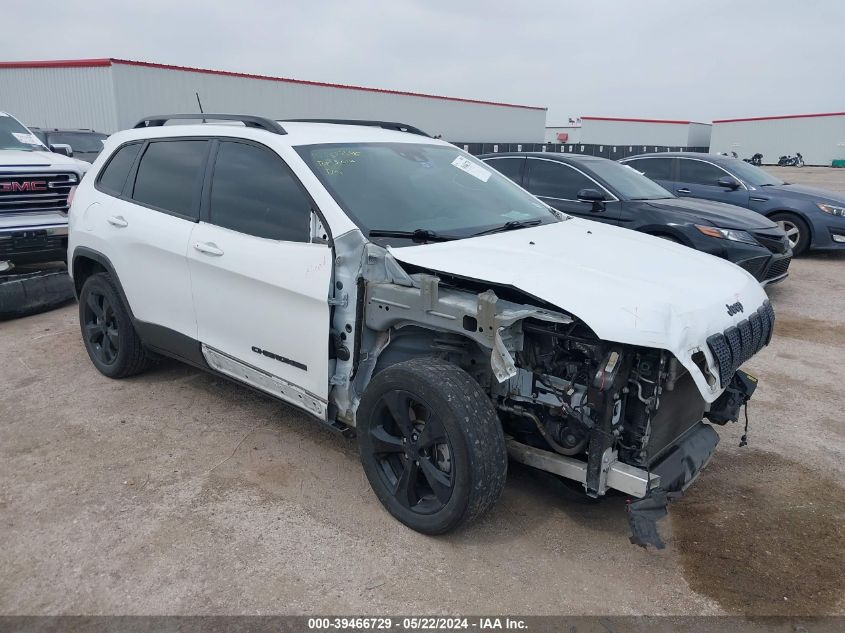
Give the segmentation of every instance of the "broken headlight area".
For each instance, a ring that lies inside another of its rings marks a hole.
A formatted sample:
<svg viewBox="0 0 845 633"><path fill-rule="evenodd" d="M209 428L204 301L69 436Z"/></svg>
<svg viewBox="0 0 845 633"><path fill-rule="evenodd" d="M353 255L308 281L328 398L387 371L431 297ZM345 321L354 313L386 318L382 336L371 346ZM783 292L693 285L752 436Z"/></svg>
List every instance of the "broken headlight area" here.
<svg viewBox="0 0 845 633"><path fill-rule="evenodd" d="M527 319L522 323L523 347L515 356L516 375L492 388L501 414L513 459L582 482L586 495L599 498L613 488L637 498L627 506L634 544L663 546L654 522L666 513L666 503L688 487L708 462L718 442L718 433L702 420L706 417L720 424L737 419L741 407L751 395L753 383L740 371L725 394L708 408L689 372L667 351L622 345L600 340L582 322L550 323Z"/></svg>

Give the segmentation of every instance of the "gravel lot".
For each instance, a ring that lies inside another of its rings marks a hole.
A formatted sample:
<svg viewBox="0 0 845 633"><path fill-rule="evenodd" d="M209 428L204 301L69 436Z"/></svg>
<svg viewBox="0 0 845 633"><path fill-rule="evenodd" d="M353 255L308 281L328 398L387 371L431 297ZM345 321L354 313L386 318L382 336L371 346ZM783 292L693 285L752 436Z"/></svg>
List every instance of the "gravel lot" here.
<svg viewBox="0 0 845 633"><path fill-rule="evenodd" d="M845 348L845 255L813 255L794 262L789 280L769 290L778 315L774 342L748 364L761 383L750 408L750 447L738 448L742 426L720 428L722 442L710 467L661 524L668 548L648 551L629 545L623 497L611 497L598 504L586 504L545 474L512 464L503 500L484 520L455 534L434 539L411 532L388 516L371 492L359 464L355 444L324 430L291 408L209 375L169 361L145 375L122 381L109 381L93 369L80 342L75 304L38 316L0 323L0 507L0 612L7 614L291 614L332 613L701 614L845 614L845 435L842 360ZM845 191L845 169L771 169L786 179Z"/></svg>

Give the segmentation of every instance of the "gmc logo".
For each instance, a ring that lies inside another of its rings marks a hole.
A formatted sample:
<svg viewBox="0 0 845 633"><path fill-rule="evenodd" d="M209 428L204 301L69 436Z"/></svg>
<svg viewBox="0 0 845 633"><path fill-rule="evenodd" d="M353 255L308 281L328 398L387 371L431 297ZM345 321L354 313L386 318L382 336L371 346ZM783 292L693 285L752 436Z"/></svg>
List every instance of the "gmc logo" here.
<svg viewBox="0 0 845 633"><path fill-rule="evenodd" d="M0 192L4 193L21 192L28 192L47 191L47 181L23 181L21 182L6 182L0 183Z"/></svg>

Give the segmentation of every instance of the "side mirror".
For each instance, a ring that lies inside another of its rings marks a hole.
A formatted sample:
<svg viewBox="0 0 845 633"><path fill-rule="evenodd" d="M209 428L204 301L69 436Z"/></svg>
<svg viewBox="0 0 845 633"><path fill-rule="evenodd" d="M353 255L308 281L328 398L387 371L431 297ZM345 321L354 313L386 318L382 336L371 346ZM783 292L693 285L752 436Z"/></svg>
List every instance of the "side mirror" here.
<svg viewBox="0 0 845 633"><path fill-rule="evenodd" d="M50 144L49 148L52 152L64 155L68 157L73 157L73 152L72 147L68 144Z"/></svg>
<svg viewBox="0 0 845 633"><path fill-rule="evenodd" d="M730 176L724 176L719 178L717 182L719 186L733 190L739 189L740 184L737 180Z"/></svg>
<svg viewBox="0 0 845 633"><path fill-rule="evenodd" d="M585 188L578 191L577 196L578 200L584 202L589 202L593 204L591 211L594 212L601 212L605 210L604 202L605 200L605 194L597 189L591 188Z"/></svg>

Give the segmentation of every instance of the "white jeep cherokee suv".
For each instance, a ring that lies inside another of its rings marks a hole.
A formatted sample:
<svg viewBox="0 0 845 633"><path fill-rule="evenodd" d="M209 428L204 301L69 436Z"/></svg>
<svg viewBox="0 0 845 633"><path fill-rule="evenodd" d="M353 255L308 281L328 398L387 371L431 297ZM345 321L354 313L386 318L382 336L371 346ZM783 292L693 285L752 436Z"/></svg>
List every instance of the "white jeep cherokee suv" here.
<svg viewBox="0 0 845 633"><path fill-rule="evenodd" d="M50 150L28 129L8 113L0 112L0 271L8 270L16 264L32 264L53 261L64 261L67 250L67 212L71 193L89 167L87 163ZM60 145L52 148L70 153L70 146Z"/></svg>
<svg viewBox="0 0 845 633"><path fill-rule="evenodd" d="M711 457L719 437L709 424L736 420L756 381L737 368L770 341L775 315L753 276L730 263L657 238L564 216L458 148L402 124L366 121L274 121L252 116L204 115L208 123L184 124L199 115L169 115L142 120L135 129L114 134L77 192L70 213L70 258L84 343L94 365L107 377L122 378L143 371L155 354L164 354L261 390L358 439L363 468L379 500L398 520L423 533L442 533L489 510L504 489L508 457L576 482L592 498L614 488L638 499L627 506L635 543L662 546L654 525L669 499L690 484Z"/></svg>

